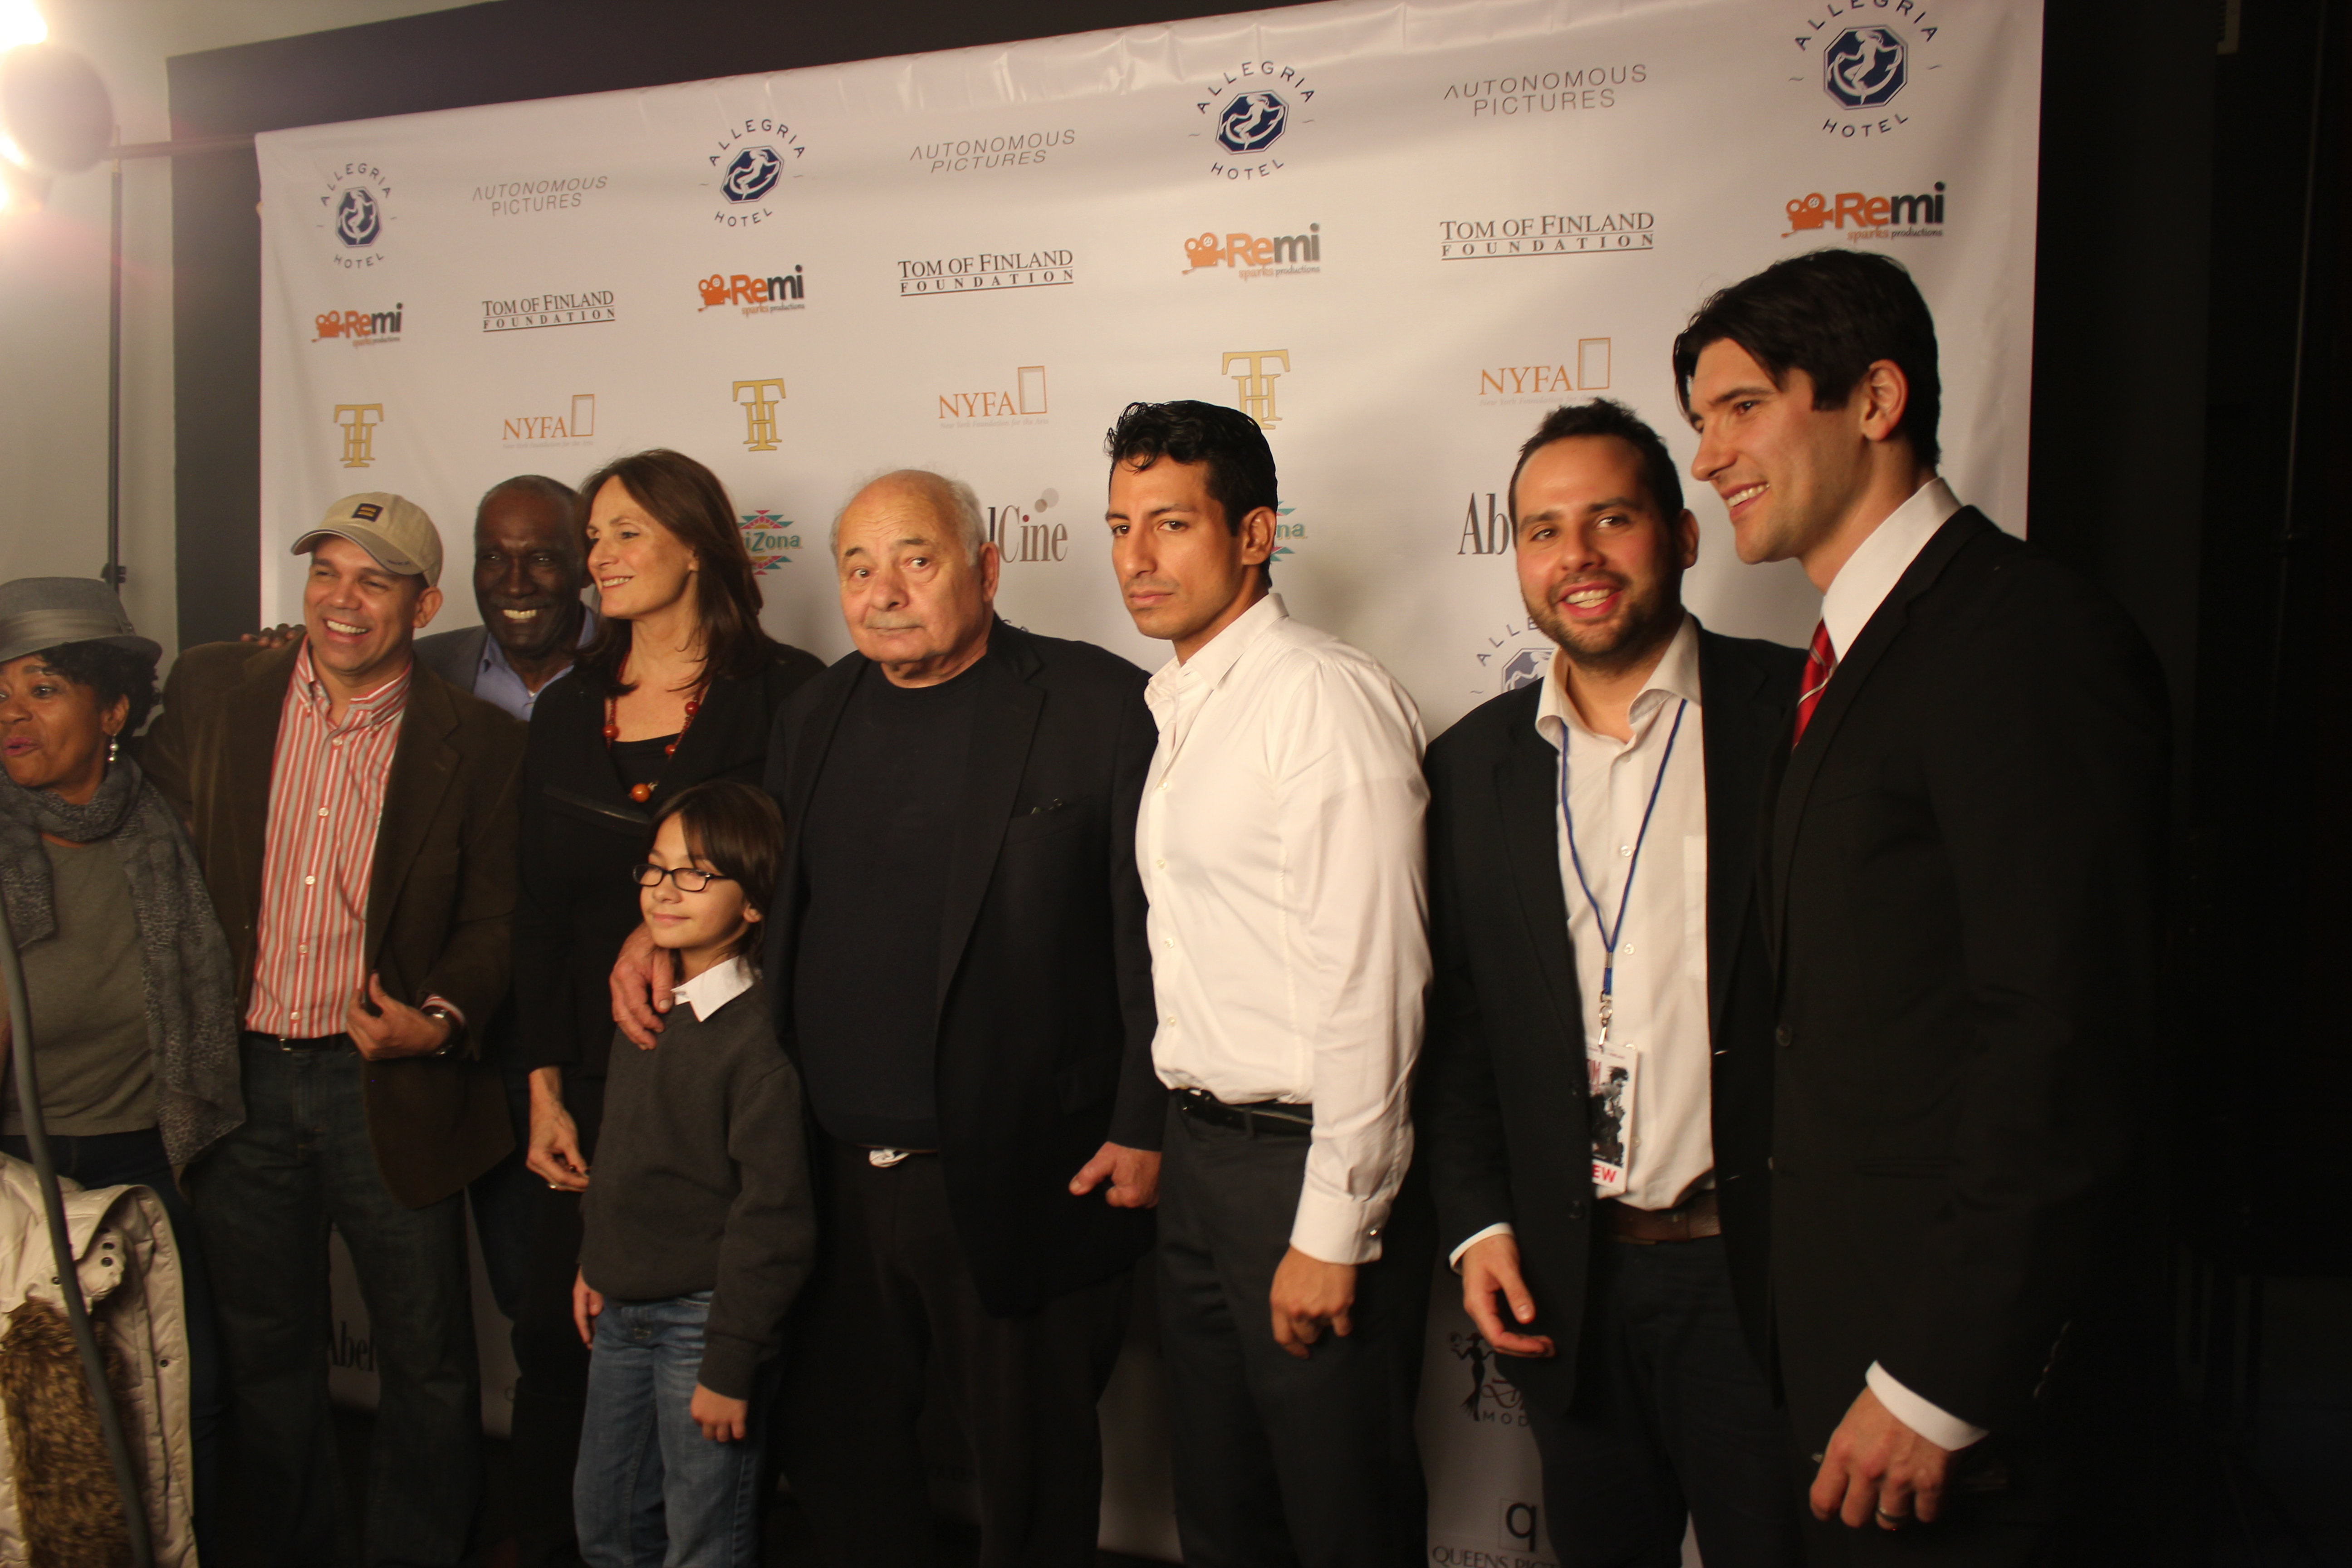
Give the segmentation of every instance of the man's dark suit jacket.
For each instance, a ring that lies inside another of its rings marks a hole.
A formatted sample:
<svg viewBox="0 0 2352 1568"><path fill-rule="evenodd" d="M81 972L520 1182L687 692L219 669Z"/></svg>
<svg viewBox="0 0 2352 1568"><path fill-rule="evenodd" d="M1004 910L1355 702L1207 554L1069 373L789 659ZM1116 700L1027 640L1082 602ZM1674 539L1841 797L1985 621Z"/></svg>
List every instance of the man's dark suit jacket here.
<svg viewBox="0 0 2352 1568"><path fill-rule="evenodd" d="M1150 1211L1112 1209L1098 1190L1075 1197L1067 1184L1106 1140L1141 1149L1159 1148L1167 1097L1151 1067L1154 1008L1143 895L1132 848L1136 813L1157 738L1139 669L1092 645L1034 635L997 621L977 675L982 684L946 881L939 973L897 977L937 991L936 1054L942 1165L959 1238L982 1300L992 1314L1013 1316L1127 1268L1152 1245ZM887 679L869 660L852 653L811 682L782 710L768 751L767 785L784 811L786 847L777 906L772 910L765 969L781 1038L796 1061L792 960L808 895L800 833L836 725L857 682Z"/></svg>
<svg viewBox="0 0 2352 1568"><path fill-rule="evenodd" d="M414 1005L436 994L456 1005L477 1030L494 1015L508 987L509 924L515 898L516 795L525 731L510 716L415 666L393 761L370 878L365 921L365 961L394 997ZM282 708L300 645L269 650L236 643L189 648L176 661L142 754L150 777L191 823L194 845L236 966L241 1016L253 983L274 754ZM366 1068L368 1121L378 1169L394 1199L418 1208L457 1192L509 1152L513 1141L500 1083L476 1060L473 1037L451 1057L371 1062Z"/></svg>
<svg viewBox="0 0 2352 1568"><path fill-rule="evenodd" d="M415 641L414 649L417 661L459 690L471 692L488 635L487 627L479 625L419 637Z"/></svg>
<svg viewBox="0 0 2352 1568"><path fill-rule="evenodd" d="M1511 1223L1538 1316L1525 1331L1552 1336L1559 1353L1552 1359L1502 1357L1499 1364L1528 1395L1564 1413L1574 1396L1594 1225L1582 1008L1557 848L1559 753L1535 728L1540 686L1533 683L1488 700L1429 747L1432 932L1436 968L1418 1100L1445 1253L1494 1223ZM1769 982L1753 894L1760 801L1772 752L1785 743L1804 656L1794 648L1700 632L1698 652L1705 762L1713 1148L1724 1232L1745 1328L1764 1365L1770 1085Z"/></svg>
<svg viewBox="0 0 2352 1568"><path fill-rule="evenodd" d="M2105 593L1964 508L1934 536L1843 656L1802 738L1776 778L1761 892L1778 977L1773 1225L1776 1335L1783 1383L1801 1450L1819 1454L1874 1363L1942 1410L1998 1435L2017 1427L2035 1404L2058 1341L2121 1224L2118 1187L2131 1133L2127 1088L2149 1073L2168 722L2161 676L2142 636Z"/></svg>

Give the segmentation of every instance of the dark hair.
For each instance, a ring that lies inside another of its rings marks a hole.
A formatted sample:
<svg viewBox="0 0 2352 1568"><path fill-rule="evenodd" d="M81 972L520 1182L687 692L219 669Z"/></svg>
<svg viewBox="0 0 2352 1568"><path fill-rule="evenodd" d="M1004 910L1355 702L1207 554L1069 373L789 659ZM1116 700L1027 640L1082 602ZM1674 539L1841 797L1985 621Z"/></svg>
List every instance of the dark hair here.
<svg viewBox="0 0 2352 1568"><path fill-rule="evenodd" d="M1691 382L1702 350L1726 339L1745 351L1780 386L1790 369L1803 370L1814 385L1813 407L1824 410L1844 405L1874 361L1890 360L1901 369L1908 384L1908 403L1895 433L1906 437L1920 462L1931 468L1939 462L1938 421L1941 397L1933 317L1906 268L1885 255L1847 248L1817 250L1785 259L1707 298L1673 344L1672 358L1677 397L1688 416Z"/></svg>
<svg viewBox="0 0 2352 1568"><path fill-rule="evenodd" d="M1228 531L1238 535L1244 517L1260 508L1278 510L1277 472L1269 445L1258 422L1236 408L1188 400L1161 403L1130 403L1106 436L1105 449L1114 468L1126 461L1146 468L1163 457L1180 464L1206 463L1208 491L1223 510ZM1270 559L1260 571L1270 570Z"/></svg>
<svg viewBox="0 0 2352 1568"><path fill-rule="evenodd" d="M572 488L551 477L534 474L514 476L498 482L484 492L477 503L475 517L478 527L482 514L493 499L509 492L520 491L550 503L568 517L578 511L580 498Z"/></svg>
<svg viewBox="0 0 2352 1568"><path fill-rule="evenodd" d="M1671 526L1684 509L1682 489L1675 464L1659 434L1624 404L1607 398L1597 398L1584 404L1562 405L1551 411L1520 449L1508 490L1509 512L1515 527L1517 520L1516 485L1527 463L1537 451L1558 440L1583 437L1612 437L1627 444L1636 457L1642 485L1651 504Z"/></svg>
<svg viewBox="0 0 2352 1568"><path fill-rule="evenodd" d="M761 629L759 618L763 598L729 496L717 476L698 461L674 450L656 448L616 458L588 478L578 491L574 516L584 549L586 526L596 495L607 480L617 479L643 509L698 554L697 610L705 636L705 678L711 680L750 679L772 660L776 645ZM620 679L633 637L627 624L606 616L577 660L606 691L618 695L635 688Z"/></svg>
<svg viewBox="0 0 2352 1568"><path fill-rule="evenodd" d="M657 806L647 852L665 820L678 816L691 855L740 885L747 905L766 914L775 894L781 862L783 826L779 808L766 791L739 780L709 780L688 788ZM749 924L727 951L730 957L755 949L758 928Z"/></svg>
<svg viewBox="0 0 2352 1568"><path fill-rule="evenodd" d="M159 700L155 678L156 656L96 640L68 643L41 651L37 657L52 670L77 685L93 690L101 712L119 699L127 699L129 705L121 736L136 734Z"/></svg>

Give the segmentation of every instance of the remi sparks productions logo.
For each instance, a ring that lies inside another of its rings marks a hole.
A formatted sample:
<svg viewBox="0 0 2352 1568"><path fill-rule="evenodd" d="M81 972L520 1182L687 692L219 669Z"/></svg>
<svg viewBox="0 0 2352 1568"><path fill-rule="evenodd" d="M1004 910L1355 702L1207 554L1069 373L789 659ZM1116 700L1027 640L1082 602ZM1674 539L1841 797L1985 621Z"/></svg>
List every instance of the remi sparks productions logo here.
<svg viewBox="0 0 2352 1568"><path fill-rule="evenodd" d="M792 173L807 151L798 133L783 121L766 116L748 118L728 127L706 158L709 176L705 182L715 193L714 222L734 229L755 226L775 216L771 195Z"/></svg>
<svg viewBox="0 0 2352 1568"><path fill-rule="evenodd" d="M696 284L702 301L697 312L715 309L734 308L746 316L805 309L805 279L802 266L796 264L787 272L759 277L741 273L713 273Z"/></svg>
<svg viewBox="0 0 2352 1568"><path fill-rule="evenodd" d="M1555 257L1648 251L1655 248L1655 216L1646 210L1572 214L1548 214L1440 220L1441 259L1453 260L1532 257Z"/></svg>
<svg viewBox="0 0 2352 1568"><path fill-rule="evenodd" d="M1483 403L1509 403L1532 400L1550 404L1577 392L1606 391L1611 387L1612 340L1608 337L1577 339L1573 362L1557 358L1536 363L1483 365L1477 368L1477 395Z"/></svg>
<svg viewBox="0 0 2352 1568"><path fill-rule="evenodd" d="M374 430L383 422L383 405L380 404L340 404L332 405L332 422L341 434L341 466L353 469L372 466L375 459L373 448Z"/></svg>
<svg viewBox="0 0 2352 1568"><path fill-rule="evenodd" d="M803 548L796 522L763 509L750 514L739 514L739 526L753 564L755 576L767 574L776 567L792 562L790 552Z"/></svg>
<svg viewBox="0 0 2352 1568"><path fill-rule="evenodd" d="M972 426L1047 423L1048 405L1046 368L1042 365L1017 366L1009 383L966 391L942 392L937 395L937 418L944 427L954 428Z"/></svg>
<svg viewBox="0 0 2352 1568"><path fill-rule="evenodd" d="M1475 675L1471 686L1471 695L1484 699L1540 681L1549 670L1553 648L1550 639L1530 620L1523 617L1508 622L1480 638L1475 653ZM1508 545L1508 519L1503 522L1505 548Z"/></svg>
<svg viewBox="0 0 2352 1568"><path fill-rule="evenodd" d="M1067 248L1046 248L1000 253L987 252L899 261L898 293L903 298L986 292L1008 289L1075 285L1076 279L1075 252Z"/></svg>
<svg viewBox="0 0 2352 1568"><path fill-rule="evenodd" d="M1030 503L989 505L986 509L987 538L998 547L1001 558L1008 564L1050 564L1068 560L1069 534L1067 523L1048 521L1043 515L1061 501L1057 489L1048 488Z"/></svg>
<svg viewBox="0 0 2352 1568"><path fill-rule="evenodd" d="M605 189L610 176L599 174L497 181L478 185L472 188L470 208L478 214L490 217L513 218L566 211L582 207L590 196Z"/></svg>
<svg viewBox="0 0 2352 1568"><path fill-rule="evenodd" d="M1252 182L1282 172L1313 116L1308 111L1318 90L1299 68L1276 60L1242 60L1202 87L1195 95L1192 137L1203 144L1207 172L1212 177L1233 182Z"/></svg>
<svg viewBox="0 0 2352 1568"><path fill-rule="evenodd" d="M1816 0L1791 37L1795 54L1788 81L1806 97L1823 133L1844 141L1890 135L1909 123L1918 109L1924 79L1942 66L1934 47L1942 26L1942 9L1916 0Z"/></svg>
<svg viewBox="0 0 2352 1568"><path fill-rule="evenodd" d="M787 395L782 377L761 377L735 381L731 384L731 400L743 409L746 422L743 444L748 450L756 452L775 451L781 447L778 410Z"/></svg>
<svg viewBox="0 0 2352 1568"><path fill-rule="evenodd" d="M482 331L490 333L610 323L616 320L614 295L610 289L483 300Z"/></svg>
<svg viewBox="0 0 2352 1568"><path fill-rule="evenodd" d="M1078 136L1074 128L1053 131L1035 131L918 143L911 148L908 163L924 167L929 174L963 174L1045 163L1053 149L1074 147Z"/></svg>
<svg viewBox="0 0 2352 1568"><path fill-rule="evenodd" d="M1853 244L1892 239L1942 237L1946 217L1946 185L1937 181L1929 192L1909 195L1870 195L1857 192L1839 192L1832 196L1817 192L1787 200L1784 210L1790 227L1781 237L1833 229Z"/></svg>
<svg viewBox="0 0 2352 1568"><path fill-rule="evenodd" d="M1442 101L1462 105L1472 120L1496 122L1515 119L1535 118L1562 111L1609 110L1618 106L1622 95L1649 80L1647 64L1638 62L1530 72L1520 75L1449 82Z"/></svg>
<svg viewBox="0 0 2352 1568"><path fill-rule="evenodd" d="M566 405L538 411L524 412L503 417L501 444L509 447L575 446L588 443L595 435L597 396L593 394L573 394Z"/></svg>
<svg viewBox="0 0 2352 1568"><path fill-rule="evenodd" d="M1206 233L1183 241L1188 274L1213 268L1228 269L1244 280L1319 273L1322 239L1319 224L1308 224L1306 232L1290 236L1260 237L1243 232Z"/></svg>
<svg viewBox="0 0 2352 1568"><path fill-rule="evenodd" d="M326 182L317 199L320 211L317 225L331 236L329 248L335 264L347 270L369 269L382 261L387 251L387 230L392 222L393 182L382 166L366 160L352 160L329 172Z"/></svg>
<svg viewBox="0 0 2352 1568"><path fill-rule="evenodd" d="M314 316L314 342L339 340L350 342L353 346L365 346L397 342L402 330L403 306L396 301L390 310L326 310Z"/></svg>

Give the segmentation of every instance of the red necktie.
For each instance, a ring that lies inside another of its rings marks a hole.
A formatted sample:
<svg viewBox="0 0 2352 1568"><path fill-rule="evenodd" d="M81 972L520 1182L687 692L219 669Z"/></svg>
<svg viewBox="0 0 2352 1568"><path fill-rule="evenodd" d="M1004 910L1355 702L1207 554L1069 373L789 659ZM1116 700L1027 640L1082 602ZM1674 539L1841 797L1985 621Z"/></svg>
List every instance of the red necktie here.
<svg viewBox="0 0 2352 1568"><path fill-rule="evenodd" d="M1801 738L1810 721L1836 667L1837 659L1825 623L1819 622L1810 643L1796 715L1792 748Z"/></svg>

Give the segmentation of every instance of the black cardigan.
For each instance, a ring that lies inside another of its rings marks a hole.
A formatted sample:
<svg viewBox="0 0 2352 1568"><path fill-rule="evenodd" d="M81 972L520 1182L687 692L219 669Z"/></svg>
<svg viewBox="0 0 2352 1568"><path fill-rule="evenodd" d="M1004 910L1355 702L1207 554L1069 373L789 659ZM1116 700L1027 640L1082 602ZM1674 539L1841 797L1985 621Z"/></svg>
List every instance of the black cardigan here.
<svg viewBox="0 0 2352 1568"><path fill-rule="evenodd" d="M712 683L656 787L656 798L642 806L629 798L603 740L604 692L585 670L577 670L544 689L533 711L522 775L520 891L514 922L514 974L523 1068L560 1066L570 1075L602 1079L614 1030L608 977L622 943L641 921L638 893L627 872L646 855L653 806L691 784L721 777L760 783L772 717L791 694L824 668L814 655L779 643L771 663L752 678Z"/></svg>

